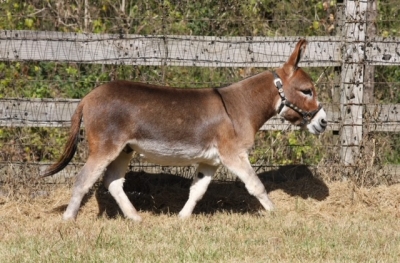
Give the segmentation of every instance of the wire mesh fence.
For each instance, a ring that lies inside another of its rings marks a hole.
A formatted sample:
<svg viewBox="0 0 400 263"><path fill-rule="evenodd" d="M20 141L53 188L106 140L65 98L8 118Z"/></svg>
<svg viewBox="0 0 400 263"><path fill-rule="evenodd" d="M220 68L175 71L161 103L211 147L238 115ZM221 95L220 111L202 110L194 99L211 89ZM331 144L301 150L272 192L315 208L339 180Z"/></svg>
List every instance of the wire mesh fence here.
<svg viewBox="0 0 400 263"><path fill-rule="evenodd" d="M57 160L60 155L68 133L71 115L80 99L98 85L116 79L128 79L141 82L187 88L216 87L224 86L265 70L279 67L284 63L300 36L310 41L302 64L316 83L319 99L327 110L330 123L328 132L317 137L298 130L278 118L266 123L258 134L255 145L250 153L251 161L258 173L284 166L307 165L314 168L317 175L325 178L338 179L344 176L369 184L398 182L400 177L397 167L400 161L398 107L400 99L397 91L399 86L400 34L399 8L395 1L272 1L268 0L252 1L128 1L89 0L59 1L11 1L0 2L0 80L1 168L5 178L24 178L37 175L42 168ZM194 174L194 168L163 167L145 163L138 157L133 159L130 169L159 173L168 172L190 177ZM71 177L85 160L88 152L83 129L78 154L64 177ZM218 175L220 180L232 178L224 169ZM353 28L362 28L366 34L362 36ZM361 16L360 8L366 8ZM351 158L346 160L349 151Z"/></svg>

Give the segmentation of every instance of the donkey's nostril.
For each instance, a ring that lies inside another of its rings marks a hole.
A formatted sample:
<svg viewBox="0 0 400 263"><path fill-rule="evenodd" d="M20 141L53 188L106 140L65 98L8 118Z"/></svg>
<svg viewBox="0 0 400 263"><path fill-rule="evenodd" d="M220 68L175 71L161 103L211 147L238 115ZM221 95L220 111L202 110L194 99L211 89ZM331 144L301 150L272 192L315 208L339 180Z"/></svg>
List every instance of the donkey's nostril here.
<svg viewBox="0 0 400 263"><path fill-rule="evenodd" d="M327 121L324 119L320 119L319 121L320 125L325 127L326 125L327 127Z"/></svg>

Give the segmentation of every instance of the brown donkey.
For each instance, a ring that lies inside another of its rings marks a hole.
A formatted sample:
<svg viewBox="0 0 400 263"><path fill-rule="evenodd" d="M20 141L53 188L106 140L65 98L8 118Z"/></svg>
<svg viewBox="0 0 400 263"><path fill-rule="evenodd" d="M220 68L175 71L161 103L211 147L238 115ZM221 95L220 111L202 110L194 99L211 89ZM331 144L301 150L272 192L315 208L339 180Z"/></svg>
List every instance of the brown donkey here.
<svg viewBox="0 0 400 263"><path fill-rule="evenodd" d="M274 206L268 197L264 186L254 171L248 159L248 150L252 147L256 133L263 124L274 115L278 114L293 124L306 128L313 134L321 134L327 126L326 114L317 100L317 95L311 77L297 66L308 43L304 40L300 40L286 63L274 72L266 71L223 88L193 89L181 89L124 81L115 81L98 86L81 100L72 118L71 132L63 154L58 162L45 171L43 176L50 176L60 171L70 162L77 148L80 125L83 117L89 148L89 155L86 163L78 174L70 202L63 216L64 220L75 219L83 197L104 172L104 183L126 217L138 221L142 219L123 191L124 175L134 150L150 162L164 165L183 166L198 164L197 173L190 188L189 198L179 214L180 218L189 218L196 204L203 196L219 164L223 165L242 180L250 194L255 196L266 210L272 210Z"/></svg>

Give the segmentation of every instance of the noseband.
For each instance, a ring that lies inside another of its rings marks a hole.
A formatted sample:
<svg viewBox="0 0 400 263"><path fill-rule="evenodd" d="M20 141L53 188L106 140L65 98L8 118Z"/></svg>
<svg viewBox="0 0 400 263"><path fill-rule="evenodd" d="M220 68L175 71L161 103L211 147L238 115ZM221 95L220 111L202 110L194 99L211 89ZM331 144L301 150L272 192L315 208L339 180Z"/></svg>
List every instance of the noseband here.
<svg viewBox="0 0 400 263"><path fill-rule="evenodd" d="M279 94L281 98L281 103L278 109L278 114L280 114L284 106L287 106L301 115L303 119L301 123L301 126L303 126L310 123L311 121L318 112L322 109L322 105L320 103L317 109L313 111L305 111L301 109L292 103L288 100L286 98L284 94L282 81L276 72L273 72L274 78L274 83L278 90Z"/></svg>

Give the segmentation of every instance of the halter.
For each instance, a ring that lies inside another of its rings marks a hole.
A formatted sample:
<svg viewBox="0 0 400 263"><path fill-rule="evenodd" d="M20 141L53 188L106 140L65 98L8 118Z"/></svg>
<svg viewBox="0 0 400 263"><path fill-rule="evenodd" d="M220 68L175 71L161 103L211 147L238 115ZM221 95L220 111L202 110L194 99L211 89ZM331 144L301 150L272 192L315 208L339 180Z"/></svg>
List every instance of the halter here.
<svg viewBox="0 0 400 263"><path fill-rule="evenodd" d="M279 94L281 98L281 103L278 109L278 114L280 114L284 106L287 106L301 115L303 119L301 123L301 126L303 126L310 123L311 121L318 112L322 109L322 105L320 103L316 110L308 112L301 109L292 103L287 100L284 94L282 81L276 72L273 72L274 78L274 83L278 90Z"/></svg>

